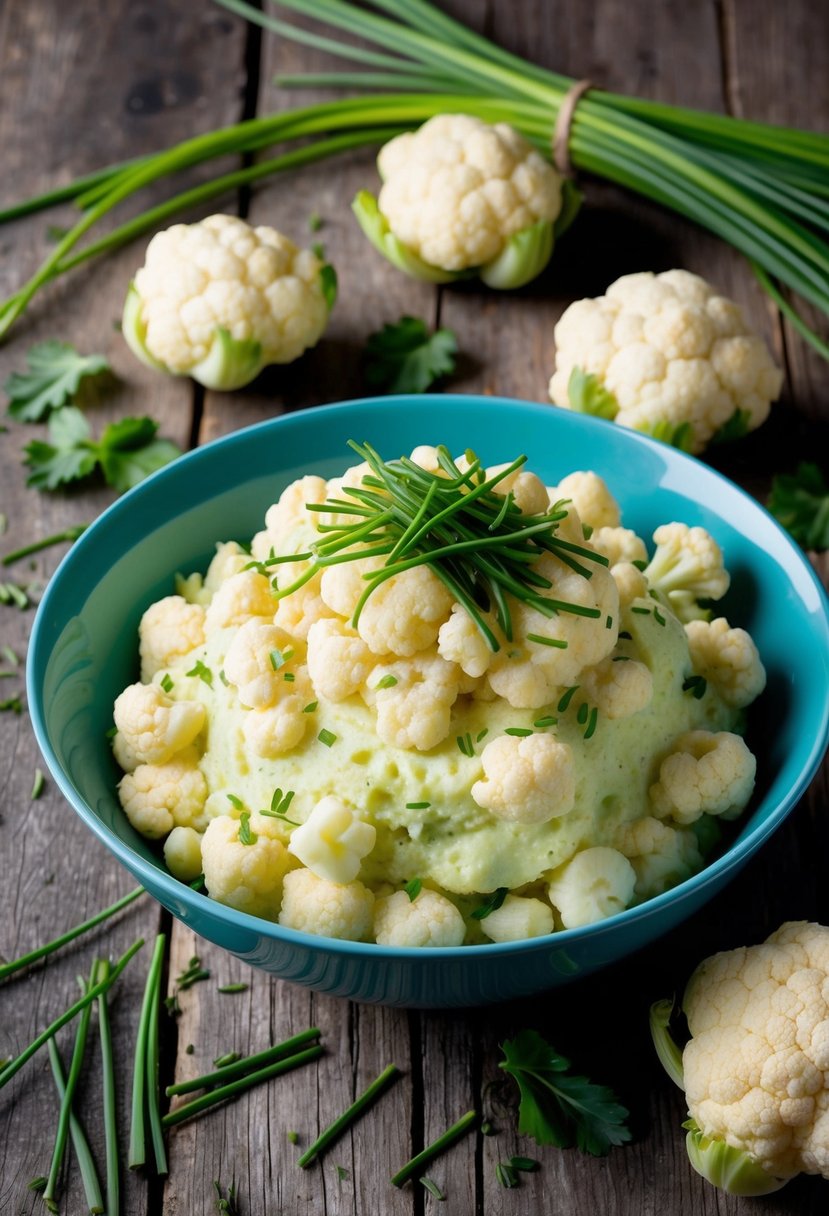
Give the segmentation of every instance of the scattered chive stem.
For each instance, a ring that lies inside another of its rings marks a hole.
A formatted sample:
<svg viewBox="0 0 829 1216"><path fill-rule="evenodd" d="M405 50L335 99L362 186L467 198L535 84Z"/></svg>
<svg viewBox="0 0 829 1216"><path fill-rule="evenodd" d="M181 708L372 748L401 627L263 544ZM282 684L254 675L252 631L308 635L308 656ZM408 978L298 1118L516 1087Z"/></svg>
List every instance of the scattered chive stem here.
<svg viewBox="0 0 829 1216"><path fill-rule="evenodd" d="M146 1045L146 1095L152 1144L157 1174L164 1175L168 1174L168 1165L164 1143L160 1104L159 1083L159 1006L161 994L161 986L166 938L164 934L160 934L156 941L156 947L151 966L152 986L148 1019Z"/></svg>
<svg viewBox="0 0 829 1216"><path fill-rule="evenodd" d="M289 1055L295 1054L295 1049L319 1039L320 1029L313 1027L251 1056L241 1057L235 1052L226 1053L214 1062L217 1066L216 1071L168 1086L165 1092L168 1097L184 1094L200 1089L221 1086L226 1082L258 1070L262 1066Z"/></svg>
<svg viewBox="0 0 829 1216"><path fill-rule="evenodd" d="M86 1006L91 1004L100 994L109 990L136 953L144 944L144 939L138 939L121 957L115 964L106 979L98 982L82 997L57 1018L15 1058L8 1062L0 1073L0 1090L4 1087L8 1082L28 1061L43 1046L65 1025L76 1017Z"/></svg>
<svg viewBox="0 0 829 1216"><path fill-rule="evenodd" d="M396 1065L390 1064L382 1072L354 1102L336 1119L329 1125L297 1160L297 1165L304 1169L308 1166L332 1143L339 1138L378 1097L387 1088L402 1075Z"/></svg>
<svg viewBox="0 0 829 1216"><path fill-rule="evenodd" d="M323 1054L323 1048L317 1044L295 1054L279 1060L270 1065L210 1091L200 1097L182 1105L166 1114L162 1120L163 1127L168 1127L183 1121L218 1103L233 1097L256 1085L318 1058Z"/></svg>
<svg viewBox="0 0 829 1216"><path fill-rule="evenodd" d="M0 981L54 952L116 914L144 893L144 887L137 887L111 905L62 935L16 959L0 964Z"/></svg>
<svg viewBox="0 0 829 1216"><path fill-rule="evenodd" d="M110 1019L106 994L102 993L97 999L98 1016L102 1063L102 1102L105 1136L106 1182L106 1212L116 1214L120 1212L120 1159L117 1117L117 1095L115 1087L114 1060ZM112 966L108 960L100 960L97 965L95 980L107 980Z"/></svg>
<svg viewBox="0 0 829 1216"><path fill-rule="evenodd" d="M80 1171L88 1208L91 1213L104 1213L105 1209L94 1161L85 1132L77 1117L71 1112L69 1124L70 1135ZM66 1085L63 1068L54 1037L47 1044L52 1072L59 1098L63 1101ZM47 1178L32 1180L42 1184L36 1187L29 1183L30 1189L44 1190L48 1182ZM115 1212L120 1210L111 1206L108 1200L108 1211Z"/></svg>
<svg viewBox="0 0 829 1216"><path fill-rule="evenodd" d="M30 798L32 802L39 799L45 787L45 780L44 775L41 769L36 768Z"/></svg>
<svg viewBox="0 0 829 1216"><path fill-rule="evenodd" d="M131 1170L146 1164L146 1152L145 1133L147 1104L152 1101L152 1095L148 1093L148 1043L151 1021L155 1018L157 1024L157 1000L159 992L157 985L163 964L166 939L164 934L159 934L156 938L152 957L146 980L138 1026L134 1056L128 1165Z"/></svg>
<svg viewBox="0 0 829 1216"><path fill-rule="evenodd" d="M58 1211L56 1200L60 1174L65 1153L72 1115L72 1103L83 1066L92 1008L91 1000L82 1009L78 1023L69 1070L61 1097L55 1141L48 1179L43 1194L43 1199L49 1211ZM53 1037L49 1042L53 1071L57 1077L55 1063L60 1069L60 1063L56 1048L52 1051L54 1043ZM90 984L79 978L82 991L85 997L92 988L96 970L94 964ZM98 1186L98 1200L102 1199ZM102 1202L97 1205L101 1211Z"/></svg>
<svg viewBox="0 0 829 1216"><path fill-rule="evenodd" d="M397 1187L402 1187L410 1178L419 1173L420 1169L444 1151L472 1129L478 1118L477 1114L474 1110L470 1110L451 1126L439 1137L403 1166L391 1179L391 1183Z"/></svg>
<svg viewBox="0 0 829 1216"><path fill-rule="evenodd" d="M420 1184L438 1201L443 1201L445 1196L436 1183L429 1177L424 1176L419 1179Z"/></svg>
<svg viewBox="0 0 829 1216"><path fill-rule="evenodd" d="M86 523L72 526L59 533L41 539L19 548L5 555L2 560L2 564L6 566L26 557L59 543L66 542L73 542L78 539L88 526Z"/></svg>
<svg viewBox="0 0 829 1216"><path fill-rule="evenodd" d="M224 994L235 994L244 992L248 990L249 986L246 982L234 982L218 986L218 992Z"/></svg>

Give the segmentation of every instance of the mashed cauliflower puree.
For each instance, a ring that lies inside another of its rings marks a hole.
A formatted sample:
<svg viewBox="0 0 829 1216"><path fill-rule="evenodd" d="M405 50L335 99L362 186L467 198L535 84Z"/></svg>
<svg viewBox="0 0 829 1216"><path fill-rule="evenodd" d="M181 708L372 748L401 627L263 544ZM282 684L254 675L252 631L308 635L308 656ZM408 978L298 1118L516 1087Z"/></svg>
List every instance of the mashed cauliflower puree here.
<svg viewBox="0 0 829 1216"><path fill-rule="evenodd" d="M484 615L498 645L495 649L430 565L417 564L378 584L352 622L367 579L386 559L371 555L329 566L286 594L312 568L308 558L281 564L329 536L322 528L354 519L315 509L361 487L369 466L360 464L333 482L309 475L287 486L246 553L236 542L220 543L206 574L177 579L176 591L147 609L140 624L141 682L124 689L115 704L114 755L125 772L118 795L131 824L149 839L162 840L168 868L184 881L203 873L208 894L228 905L309 933L396 945L431 946L522 939L591 923L664 891L699 870L718 835L718 821L737 817L752 795L756 763L740 734L744 708L763 690L765 674L750 636L705 606L725 594L729 580L718 545L703 529L672 522L656 529L651 560L643 540L621 525L619 507L596 474L576 471L552 488L521 468L493 488L524 516L542 516L561 503L567 515L549 526L558 538L591 554L589 577L565 559L578 550L542 552L531 568L550 584L541 594L571 606L550 616L508 594L513 637L499 629L492 610ZM411 459L428 473L443 477L437 448L420 447Z"/></svg>

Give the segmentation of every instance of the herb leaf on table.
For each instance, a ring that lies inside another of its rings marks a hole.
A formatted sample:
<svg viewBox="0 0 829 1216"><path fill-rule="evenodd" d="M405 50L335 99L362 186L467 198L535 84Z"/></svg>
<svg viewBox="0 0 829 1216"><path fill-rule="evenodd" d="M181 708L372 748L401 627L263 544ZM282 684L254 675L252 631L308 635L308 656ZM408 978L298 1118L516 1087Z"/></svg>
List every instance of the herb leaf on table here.
<svg viewBox="0 0 829 1216"><path fill-rule="evenodd" d="M625 1122L629 1112L618 1102L611 1088L592 1083L586 1077L569 1074L570 1062L533 1030L525 1030L501 1045L505 1058L499 1066L515 1078L521 1094L518 1131L534 1138L539 1145L552 1144L560 1148L576 1147L594 1156L604 1156L611 1147L629 1142L631 1134Z"/></svg>
<svg viewBox="0 0 829 1216"><path fill-rule="evenodd" d="M366 342L366 361L365 372L368 383L386 393L423 393L438 380L454 371L457 343L454 332L442 328L431 335L423 319L404 315L397 323L384 325L383 329L371 335Z"/></svg>
<svg viewBox="0 0 829 1216"><path fill-rule="evenodd" d="M12 373L3 387L9 398L8 413L21 421L30 422L42 421L53 411L73 400L83 379L110 371L108 361L102 355L81 355L71 344L56 340L48 340L32 346L27 353L27 371Z"/></svg>
<svg viewBox="0 0 829 1216"><path fill-rule="evenodd" d="M147 417L122 419L105 427L99 440L93 440L90 427L82 412L75 407L69 406L57 410L49 420L49 441L33 440L25 448L25 463L31 471L26 484L49 490L83 479L99 468L106 482L120 492L126 491L154 471L177 457L181 453L173 442L155 438L158 424Z"/></svg>
<svg viewBox="0 0 829 1216"><path fill-rule="evenodd" d="M829 488L817 464L802 461L794 474L780 474L773 478L771 491L767 504L769 510L779 522L805 549L823 550L829 548Z"/></svg>

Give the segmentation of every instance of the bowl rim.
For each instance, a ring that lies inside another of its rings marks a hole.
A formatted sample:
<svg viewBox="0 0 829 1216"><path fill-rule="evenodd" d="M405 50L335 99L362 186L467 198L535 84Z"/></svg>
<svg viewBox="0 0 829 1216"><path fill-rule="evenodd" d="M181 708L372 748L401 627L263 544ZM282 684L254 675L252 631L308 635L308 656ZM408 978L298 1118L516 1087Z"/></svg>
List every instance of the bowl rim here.
<svg viewBox="0 0 829 1216"><path fill-rule="evenodd" d="M812 781L829 742L829 689L806 762L802 765L797 778L764 821L756 825L748 835L694 875L657 896L594 923L517 941L445 947L409 947L350 941L305 933L224 905L144 859L106 826L74 788L52 747L43 715L37 673L46 664L44 623L52 598L59 594L60 584L83 562L85 551L101 532L128 512L140 516L141 499L180 475L181 470L211 459L216 449L250 443L262 431L309 426L314 420L359 409L380 413L434 399L447 408L473 411L484 406L515 407L548 419L561 415L564 426L612 428L612 442L656 449L664 460L713 479L713 484L742 500L745 507L763 516L817 591L824 639L829 643L829 597L803 551L765 507L733 481L693 456L613 422L522 399L492 395L449 393L445 394L402 394L363 397L315 406L272 417L218 437L181 455L111 503L85 530L62 559L48 583L34 618L27 657L26 688L30 717L39 748L54 780L74 811L127 870L136 875L152 896L157 887L170 904L183 903L197 914L203 909L227 926L319 952L378 960L445 961L515 955L554 948L565 951L571 942L600 938L620 925L630 926L653 917L711 884L720 885L731 872L739 869L780 826Z"/></svg>

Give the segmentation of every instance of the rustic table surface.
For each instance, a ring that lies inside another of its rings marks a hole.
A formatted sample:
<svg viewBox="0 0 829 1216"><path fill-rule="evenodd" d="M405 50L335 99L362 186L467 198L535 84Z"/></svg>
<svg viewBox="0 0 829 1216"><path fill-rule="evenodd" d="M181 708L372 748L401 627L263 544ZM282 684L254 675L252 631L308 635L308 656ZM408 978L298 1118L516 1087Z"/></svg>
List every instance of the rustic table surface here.
<svg viewBox="0 0 829 1216"><path fill-rule="evenodd" d="M236 1184L242 1213L421 1213L438 1202L419 1187L391 1188L391 1172L471 1106L490 1114L499 1134L463 1140L431 1168L451 1213L748 1213L756 1202L721 1196L691 1172L684 1150L683 1101L654 1060L646 1029L649 1002L674 990L697 961L714 950L759 940L785 919L829 918L823 863L829 849L825 770L770 845L701 916L633 959L533 1002L445 1014L396 1011L325 998L257 972L195 936L145 896L109 928L0 990L0 1057L15 1054L67 1004L76 979L97 952L120 952L139 935L170 934L169 986L195 953L212 976L180 996L181 1015L163 1022L162 1080L201 1072L223 1051L251 1052L312 1024L322 1028L323 1059L172 1132L169 1178L126 1175L123 1210L131 1215L214 1212L213 1180ZM571 298L598 293L622 272L683 266L703 274L741 302L786 369L784 396L763 433L717 455L717 466L761 496L771 473L825 447L829 372L763 297L744 261L705 233L611 187L587 181L587 209L541 282L527 291L497 297L476 286L446 291L408 281L370 252L348 210L355 189L374 181L373 157L368 152L302 171L213 207L275 225L303 242L312 211L324 218L322 238L340 277L340 303L317 350L287 369L266 374L252 389L226 396L157 375L136 363L116 330L121 302L144 241L70 278L41 296L0 354L0 379L21 366L30 343L52 336L107 355L122 383L95 408L96 425L125 414L150 412L184 448L282 412L363 393L360 352L368 333L408 312L453 328L463 353L452 389L543 400L553 357L553 324ZM108 5L96 0L1 0L0 199L10 202L107 163L166 146L189 135L295 103L271 82L276 71L320 67L323 59L253 30L205 0L130 0ZM716 4L602 0L451 0L447 8L512 49L564 72L648 97L813 129L825 129L829 115L829 7L806 0L721 0ZM51 783L35 803L29 797L39 757L27 715L0 714L0 951L12 958L113 901L132 882L82 825ZM513 1098L498 1081L499 1042L524 1026L536 1026L591 1075L613 1085L632 1112L633 1144L601 1160L536 1146L516 1136ZM56 1108L47 1061L38 1056L0 1096L0 1213L29 1213L41 1207L26 1183L48 1170ZM0 446L0 508L10 521L5 548L93 517L111 500L106 489L51 495L25 488L20 449L37 430L12 423ZM308 1143L392 1060L406 1076L317 1166L299 1171L289 1129ZM21 284L48 247L47 224L66 222L62 215L32 218L0 230L0 294ZM147 960L127 969L113 1003L121 1128L127 1127L130 1063ZM769 1215L826 1211L826 1183L804 1177L756 1207ZM494 1165L515 1152L540 1158L542 1169L508 1192L497 1182ZM82 1085L81 1104L96 1153L103 1151L98 1078L92 1065ZM0 606L0 641L24 655L33 613ZM26 579L47 579L62 553L51 550L34 560ZM83 1195L73 1167L61 1211L83 1212ZM238 995L219 994L219 983L246 982Z"/></svg>

